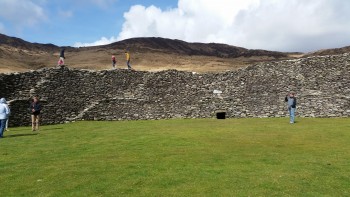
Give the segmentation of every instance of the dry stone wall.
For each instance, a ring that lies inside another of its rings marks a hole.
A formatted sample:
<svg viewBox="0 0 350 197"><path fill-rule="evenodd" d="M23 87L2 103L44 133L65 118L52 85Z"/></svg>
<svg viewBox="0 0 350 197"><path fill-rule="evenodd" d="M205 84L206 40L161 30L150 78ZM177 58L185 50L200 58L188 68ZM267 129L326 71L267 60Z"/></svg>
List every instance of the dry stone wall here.
<svg viewBox="0 0 350 197"><path fill-rule="evenodd" d="M55 124L78 120L145 120L179 118L209 118L214 117L217 110L225 110L228 118L257 117L284 117L288 115L284 98L289 91L296 91L298 99L297 115L304 117L350 117L350 54L315 57L286 61L263 63L257 64L241 70L212 74L199 74L172 70L153 73L124 70L93 71L72 69L65 67L45 69L24 73L0 74L0 96L10 100L12 113L10 119L10 126L29 125L30 121L28 107L30 98L34 95L40 95L43 104L42 119L42 124ZM223 93L214 95L214 91Z"/></svg>

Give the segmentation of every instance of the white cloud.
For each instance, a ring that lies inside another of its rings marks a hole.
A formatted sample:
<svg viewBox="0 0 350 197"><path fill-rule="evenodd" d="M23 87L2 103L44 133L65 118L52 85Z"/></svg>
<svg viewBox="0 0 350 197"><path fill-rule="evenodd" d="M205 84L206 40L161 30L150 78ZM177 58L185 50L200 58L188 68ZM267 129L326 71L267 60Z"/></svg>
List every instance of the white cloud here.
<svg viewBox="0 0 350 197"><path fill-rule="evenodd" d="M47 16L45 15L44 10L40 5L34 3L34 1L30 0L0 0L0 5L1 9L0 16L14 24L17 28L21 28L23 26L32 26L37 24L40 22L45 21L47 20Z"/></svg>
<svg viewBox="0 0 350 197"><path fill-rule="evenodd" d="M100 40L90 43L85 43L77 42L72 46L75 47L85 47L94 46L105 45L110 44L117 41L117 39L116 38L112 36L111 38L102 37Z"/></svg>
<svg viewBox="0 0 350 197"><path fill-rule="evenodd" d="M192 42L218 42L251 48L258 48L283 51L309 51L324 48L329 48L349 45L350 29L350 1L338 0L223 0L209 1L207 0L179 0L178 7L173 9L163 10L154 6L146 7L139 5L132 6L128 12L124 13L125 20L122 30L118 36L118 40L136 37L144 37L155 36L179 39Z"/></svg>

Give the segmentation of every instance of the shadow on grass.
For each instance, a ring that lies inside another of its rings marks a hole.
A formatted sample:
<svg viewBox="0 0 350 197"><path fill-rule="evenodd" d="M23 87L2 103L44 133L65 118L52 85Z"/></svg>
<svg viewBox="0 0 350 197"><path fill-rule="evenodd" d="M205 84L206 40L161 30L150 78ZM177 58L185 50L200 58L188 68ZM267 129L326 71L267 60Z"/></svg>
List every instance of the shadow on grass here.
<svg viewBox="0 0 350 197"><path fill-rule="evenodd" d="M38 135L38 133L34 133L30 134L18 134L8 135L4 136L4 138L8 138L21 137L25 137Z"/></svg>
<svg viewBox="0 0 350 197"><path fill-rule="evenodd" d="M64 128L62 127L56 127L54 128L45 128L46 132L48 130L62 130Z"/></svg>
<svg viewBox="0 0 350 197"><path fill-rule="evenodd" d="M52 131L63 130L63 127L57 127L53 128L46 128L42 130L45 130L45 132L48 131Z"/></svg>

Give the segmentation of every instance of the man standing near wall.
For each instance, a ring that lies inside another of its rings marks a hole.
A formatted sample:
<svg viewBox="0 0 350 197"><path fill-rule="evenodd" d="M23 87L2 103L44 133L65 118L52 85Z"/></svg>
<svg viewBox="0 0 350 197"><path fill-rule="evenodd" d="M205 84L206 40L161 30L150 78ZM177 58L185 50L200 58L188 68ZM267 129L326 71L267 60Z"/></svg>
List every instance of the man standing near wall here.
<svg viewBox="0 0 350 197"><path fill-rule="evenodd" d="M290 123L293 124L295 123L295 115L296 107L297 101L296 103L295 93L293 92L289 93L285 98L285 102L289 103L288 104L288 109L290 117Z"/></svg>
<svg viewBox="0 0 350 197"><path fill-rule="evenodd" d="M9 131L8 127L9 121L9 115L7 118L5 127L5 131ZM11 110L10 109L10 105L11 101L10 101L6 103L8 104L7 105L9 109L10 112Z"/></svg>

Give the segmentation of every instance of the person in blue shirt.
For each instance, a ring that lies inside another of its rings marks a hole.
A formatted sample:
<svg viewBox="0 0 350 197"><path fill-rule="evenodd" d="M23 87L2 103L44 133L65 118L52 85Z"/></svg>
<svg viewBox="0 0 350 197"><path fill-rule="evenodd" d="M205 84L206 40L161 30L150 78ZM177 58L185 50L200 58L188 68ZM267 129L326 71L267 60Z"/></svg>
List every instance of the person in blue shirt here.
<svg viewBox="0 0 350 197"><path fill-rule="evenodd" d="M297 100L295 96L295 93L293 92L289 93L285 98L285 103L286 101L288 105L288 109L290 117L290 123L293 124L295 123L295 114L297 102Z"/></svg>

